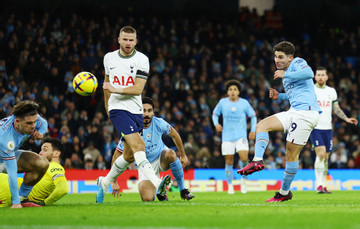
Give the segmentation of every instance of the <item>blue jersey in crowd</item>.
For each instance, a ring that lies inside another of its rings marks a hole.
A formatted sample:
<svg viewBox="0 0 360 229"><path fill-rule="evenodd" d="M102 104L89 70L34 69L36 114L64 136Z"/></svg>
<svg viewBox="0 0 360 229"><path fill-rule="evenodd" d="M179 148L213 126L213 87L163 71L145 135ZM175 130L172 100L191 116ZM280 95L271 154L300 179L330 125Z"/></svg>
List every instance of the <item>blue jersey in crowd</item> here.
<svg viewBox="0 0 360 229"><path fill-rule="evenodd" d="M235 141L242 138L247 138L247 127L246 116L251 117L251 131L255 132L256 124L256 115L254 110L246 99L240 98L234 102L227 97L220 100L213 112L213 116L212 117L214 125L217 126L219 117L222 113L223 117L223 124L222 137L222 141Z"/></svg>
<svg viewBox="0 0 360 229"><path fill-rule="evenodd" d="M171 131L171 125L161 118L156 118L158 117L152 116L152 121L149 127L143 129L143 135L142 137L145 143L145 147L146 157L150 163L156 160L160 155L162 151L166 146L162 140L162 135L164 134L168 135ZM117 148L121 150L123 150L123 146L122 141L119 141Z"/></svg>
<svg viewBox="0 0 360 229"><path fill-rule="evenodd" d="M279 93L279 99L288 99L292 108L296 110L312 110L317 111L321 114L321 109L317 101L317 98L314 89L314 85L313 80L314 74L312 70L304 59L297 57L293 59L285 73L284 77L282 81L285 93Z"/></svg>

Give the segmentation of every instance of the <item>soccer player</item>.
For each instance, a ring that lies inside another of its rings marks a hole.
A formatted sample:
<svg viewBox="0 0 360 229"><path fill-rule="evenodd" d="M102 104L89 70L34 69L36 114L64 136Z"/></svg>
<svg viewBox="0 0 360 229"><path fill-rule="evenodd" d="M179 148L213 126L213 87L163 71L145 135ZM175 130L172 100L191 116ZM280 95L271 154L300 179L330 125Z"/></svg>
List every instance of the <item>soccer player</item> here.
<svg viewBox="0 0 360 229"><path fill-rule="evenodd" d="M317 124L320 116L321 110L315 93L313 80L314 74L312 70L304 59L298 57L294 58L295 51L295 47L291 42L283 41L274 46L274 58L277 69L274 74L274 80L281 78L286 93L280 93L276 90L270 87L269 94L270 99L288 99L290 103L290 109L285 112L281 112L266 118L258 123L256 127L255 156L254 154L254 160L237 173L248 175L260 170L264 169L263 158L264 153L269 141L269 131L276 131L287 132L286 145L286 163L282 186L279 192L277 192L273 198L267 200L267 202L280 202L292 199L292 195L290 188L292 182L297 172L299 165L299 155L302 148L307 142L311 132Z"/></svg>
<svg viewBox="0 0 360 229"><path fill-rule="evenodd" d="M332 192L327 191L326 184L326 179L328 171L328 162L329 156L333 149L332 136L332 109L334 109L334 113L340 118L346 122L351 124L358 125L358 120L354 118L348 118L346 114L342 110L339 105L337 99L337 94L335 89L326 85L328 78L327 72L326 68L322 67L318 67L316 71L315 78L316 83L315 86L315 92L320 106L323 112L320 116L319 122L313 131L311 132L310 139L315 148L316 158L314 166L315 174L316 182L315 180L316 189L319 194L324 193L328 194Z"/></svg>
<svg viewBox="0 0 360 229"><path fill-rule="evenodd" d="M179 134L171 125L161 118L154 117L154 101L148 97L144 97L142 100L144 112L143 115L144 124L143 135L143 139L145 142L145 148L146 156L155 171L156 175L159 176L159 172L171 169L172 173L176 180L180 191L180 195L182 199L190 200L196 196L188 191L190 190L185 188L183 167L185 167L188 160L184 149L182 140ZM138 186L140 195L143 201L152 201L155 199L156 189L146 176L140 171L139 172ZM162 139L163 134L167 135L172 138L172 139L180 153L180 160L177 156L174 150L167 148ZM115 151L114 156L115 158L122 154L123 145L121 141L120 141ZM113 197L120 191L116 181L112 183L113 193ZM158 199L161 201L168 200L166 195L157 194Z"/></svg>
<svg viewBox="0 0 360 229"><path fill-rule="evenodd" d="M96 198L97 203L102 203L104 198L104 194L113 180L127 168L127 166L135 160L141 173L145 175L157 189L160 195L166 193L166 186L171 182L171 177L166 175L162 181L157 177L145 154L145 144L139 133L143 128L143 109L141 101L141 94L146 83L149 70L149 59L142 53L136 50L137 39L136 30L130 26L125 26L120 31L118 41L121 49L108 53L104 56L105 80L103 85L105 104L105 108L110 118L112 123L121 135L124 142L124 156L119 158L114 162L110 171L106 177L100 177L97 179L98 183L98 192Z"/></svg>
<svg viewBox="0 0 360 229"><path fill-rule="evenodd" d="M60 140L55 138L44 138L40 153L39 154L47 159L50 163L50 164L45 174L42 178L33 188L29 195L27 200L38 204L42 206L47 206L52 204L57 201L61 198L68 193L67 181L65 177L65 172L64 168L60 164L60 159L61 155L64 151L64 147ZM10 205L11 201L11 196L9 188L8 175L3 173L2 173L0 177L0 182L1 186L0 193L0 199L4 201L0 207L5 207ZM22 182L22 178L18 178L20 185Z"/></svg>
<svg viewBox="0 0 360 229"><path fill-rule="evenodd" d="M233 177L233 173L234 155L236 151L239 155L239 162L240 168L243 168L246 164L248 160L249 144L248 145L247 132L246 117L251 118L251 129L249 135L250 140L255 140L255 131L257 120L255 112L247 100L239 97L241 89L241 85L239 81L235 80L230 80L226 82L225 87L228 97L221 99L214 109L212 117L213 122L217 131L222 133L222 153L225 157L225 170L228 186L228 194L235 194L232 183ZM246 175L242 175L241 182L241 193L247 193L245 181ZM223 117L223 127L219 122L219 117L222 113Z"/></svg>
<svg viewBox="0 0 360 229"><path fill-rule="evenodd" d="M29 202L20 203L27 198L33 187L43 176L47 170L49 163L47 159L33 152L19 150L20 146L31 137L36 140L42 139L44 134L48 129L47 121L40 116L37 111L39 106L37 103L28 100L19 102L13 107L12 115L5 118L0 121L0 163L4 162L8 175L9 182L12 199L12 208L30 207L39 206ZM19 191L18 189L17 172L25 172L24 179Z"/></svg>

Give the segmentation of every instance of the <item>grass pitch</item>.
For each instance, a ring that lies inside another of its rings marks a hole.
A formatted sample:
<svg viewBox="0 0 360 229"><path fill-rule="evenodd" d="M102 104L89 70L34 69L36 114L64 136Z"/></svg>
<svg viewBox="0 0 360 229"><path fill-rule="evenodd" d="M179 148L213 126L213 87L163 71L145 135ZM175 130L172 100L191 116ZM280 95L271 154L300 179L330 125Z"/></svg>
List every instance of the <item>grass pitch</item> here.
<svg viewBox="0 0 360 229"><path fill-rule="evenodd" d="M293 191L293 200L280 203L266 203L265 200L273 196L275 192L251 192L244 194L237 192L233 195L229 195L225 192L195 193L196 197L190 201L181 200L179 193L168 193L170 202L161 202L157 201L149 203L141 202L139 194L133 194L123 193L119 199L114 198L108 193L103 204L95 204L95 194L69 194L52 206L40 208L32 208L14 209L4 208L0 209L0 228L108 228L125 228L129 229L140 228L212 228L275 228L333 228L360 229L360 191L336 191L331 194L318 194L312 191Z"/></svg>

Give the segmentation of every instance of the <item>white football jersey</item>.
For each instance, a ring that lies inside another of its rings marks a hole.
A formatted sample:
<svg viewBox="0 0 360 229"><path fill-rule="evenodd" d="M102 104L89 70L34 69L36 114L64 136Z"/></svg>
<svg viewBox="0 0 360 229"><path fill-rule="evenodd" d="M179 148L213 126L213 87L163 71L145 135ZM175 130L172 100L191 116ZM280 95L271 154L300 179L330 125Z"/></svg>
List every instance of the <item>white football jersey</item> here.
<svg viewBox="0 0 360 229"><path fill-rule="evenodd" d="M319 121L315 129L330 130L332 129L332 107L334 102L337 102L337 93L335 89L331 87L327 86L326 86L322 88L318 87L315 84L315 91L318 101L319 104L322 110L322 112L320 115Z"/></svg>
<svg viewBox="0 0 360 229"><path fill-rule="evenodd" d="M134 52L131 56L122 56L119 50L115 50L115 51L107 53L104 57L104 61L105 74L109 76L110 84L116 88L124 88L135 85L135 81L136 77L146 79L149 72L149 68L150 66L148 57L142 53L136 50ZM143 114L143 109L142 104L141 95L124 95L116 93L111 93L110 97L108 101L108 110L125 110L131 113L136 114Z"/></svg>

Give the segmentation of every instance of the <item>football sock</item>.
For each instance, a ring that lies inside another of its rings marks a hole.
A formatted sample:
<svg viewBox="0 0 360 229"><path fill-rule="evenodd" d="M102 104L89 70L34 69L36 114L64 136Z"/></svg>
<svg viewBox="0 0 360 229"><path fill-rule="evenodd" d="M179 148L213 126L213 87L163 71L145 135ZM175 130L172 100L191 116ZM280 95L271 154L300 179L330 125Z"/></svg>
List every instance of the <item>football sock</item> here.
<svg viewBox="0 0 360 229"><path fill-rule="evenodd" d="M225 165L225 172L228 184L232 184L233 176L233 165Z"/></svg>
<svg viewBox="0 0 360 229"><path fill-rule="evenodd" d="M324 166L323 181L323 186L326 187L327 183L326 185L327 181L328 169L328 162L326 159L324 162Z"/></svg>
<svg viewBox="0 0 360 229"><path fill-rule="evenodd" d="M144 151L139 151L135 153L134 154L135 161L137 164L139 172L140 170L144 176L150 180L157 190L161 183L161 179L158 178L153 169L149 161L147 160L146 155Z"/></svg>
<svg viewBox="0 0 360 229"><path fill-rule="evenodd" d="M113 181L126 170L127 167L130 163L125 160L123 156L123 154L116 159L111 168L110 171L103 180L103 184L107 187L109 186L112 181Z"/></svg>
<svg viewBox="0 0 360 229"><path fill-rule="evenodd" d="M247 165L247 162L240 161L242 160L240 158L238 163L241 170L243 168ZM242 179L246 179L246 175L241 175Z"/></svg>
<svg viewBox="0 0 360 229"><path fill-rule="evenodd" d="M296 174L299 167L299 161L294 161L296 162L286 162L286 165L284 174L283 179L283 183L281 188L283 191L287 191L290 190L290 187L293 180ZM281 191L280 193L282 194Z"/></svg>
<svg viewBox="0 0 360 229"><path fill-rule="evenodd" d="M260 132L256 134L255 149L255 153L253 161L255 161L262 160L263 158L264 153L268 145L269 139L269 134L266 132Z"/></svg>
<svg viewBox="0 0 360 229"><path fill-rule="evenodd" d="M315 172L315 176L316 180L315 182L316 188L321 185L322 186L324 185L323 180L325 168L325 162L324 158L322 161L317 155L316 157L314 166Z"/></svg>
<svg viewBox="0 0 360 229"><path fill-rule="evenodd" d="M22 198L22 200L26 198L27 198L31 191L33 187L34 186L28 186L23 183L22 183L20 187L19 191L20 201Z"/></svg>
<svg viewBox="0 0 360 229"><path fill-rule="evenodd" d="M180 161L178 157L175 162L170 163L170 166L172 173L176 180L178 184L178 186L180 191L185 189L184 182L184 174L181 162Z"/></svg>

